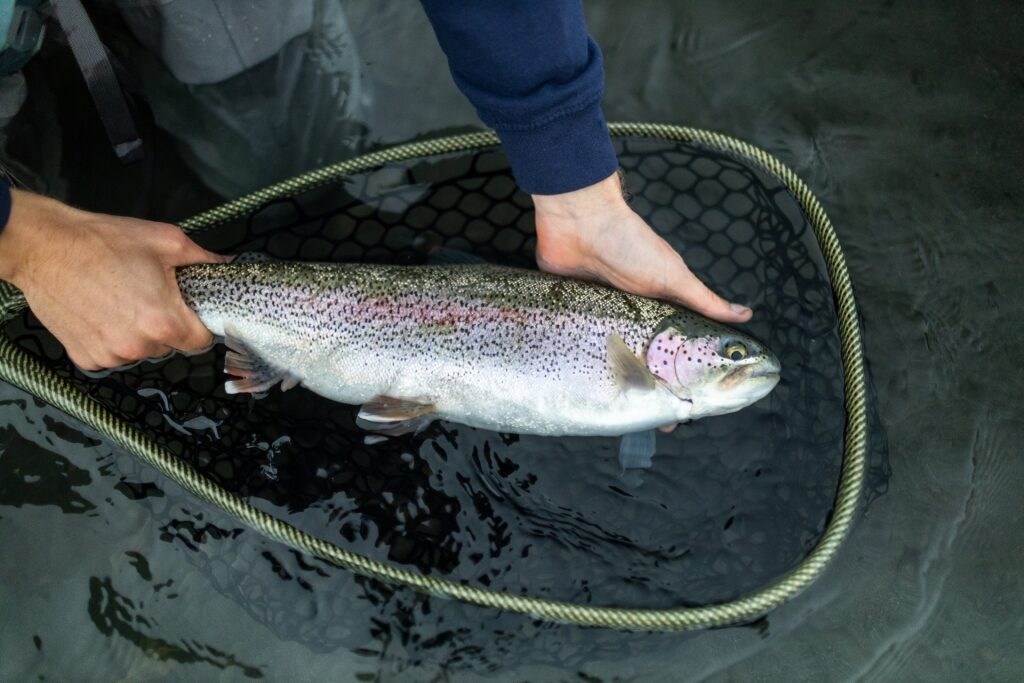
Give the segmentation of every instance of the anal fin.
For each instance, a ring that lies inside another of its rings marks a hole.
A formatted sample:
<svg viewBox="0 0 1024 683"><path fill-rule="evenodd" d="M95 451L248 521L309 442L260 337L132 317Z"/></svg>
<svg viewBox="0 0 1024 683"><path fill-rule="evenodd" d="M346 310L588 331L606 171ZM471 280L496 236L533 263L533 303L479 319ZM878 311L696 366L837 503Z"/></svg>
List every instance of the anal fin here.
<svg viewBox="0 0 1024 683"><path fill-rule="evenodd" d="M300 379L285 369L275 366L258 355L239 338L235 329L225 325L225 334L224 343L229 349L225 356L225 373L236 378L225 382L225 390L227 394L250 393L259 393L267 391L275 385L281 382L281 389L285 391L297 385Z"/></svg>
<svg viewBox="0 0 1024 683"><path fill-rule="evenodd" d="M359 427L379 433L394 436L419 431L435 419L436 406L427 400L408 399L379 395L366 402L359 411L356 422Z"/></svg>
<svg viewBox="0 0 1024 683"><path fill-rule="evenodd" d="M357 416L356 421L356 425L362 429L372 432L377 435L386 436L399 436L412 433L417 433L434 421L435 417L431 414L427 414L413 419L388 422L373 422Z"/></svg>

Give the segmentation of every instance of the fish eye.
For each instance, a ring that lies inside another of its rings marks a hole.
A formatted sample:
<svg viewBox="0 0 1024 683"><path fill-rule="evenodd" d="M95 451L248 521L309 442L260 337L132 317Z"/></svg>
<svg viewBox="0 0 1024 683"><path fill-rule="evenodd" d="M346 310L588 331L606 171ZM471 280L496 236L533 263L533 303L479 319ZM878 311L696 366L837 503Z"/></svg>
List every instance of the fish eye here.
<svg viewBox="0 0 1024 683"><path fill-rule="evenodd" d="M747 347L742 342L734 341L725 345L725 346L721 355L734 361L738 361L746 358L749 354Z"/></svg>

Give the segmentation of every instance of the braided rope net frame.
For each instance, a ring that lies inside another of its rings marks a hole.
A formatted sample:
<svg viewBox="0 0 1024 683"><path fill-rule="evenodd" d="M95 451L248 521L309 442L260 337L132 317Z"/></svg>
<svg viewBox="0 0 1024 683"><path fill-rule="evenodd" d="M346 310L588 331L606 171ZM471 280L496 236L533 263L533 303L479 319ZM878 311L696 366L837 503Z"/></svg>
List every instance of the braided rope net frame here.
<svg viewBox="0 0 1024 683"><path fill-rule="evenodd" d="M734 600L705 606L646 609L585 605L508 593L426 575L373 560L306 533L262 511L202 475L189 464L81 392L0 333L0 379L29 392L91 428L132 453L187 490L260 533L290 547L356 573L430 594L478 605L520 613L541 620L587 626L633 630L671 631L709 628L750 621L783 604L819 577L836 553L851 528L863 485L867 440L867 403L861 341L854 295L844 256L830 221L813 193L790 169L772 155L745 142L713 132L665 124L639 123L611 123L612 136L652 138L699 144L752 162L781 180L793 194L810 221L826 262L837 310L844 377L846 421L842 467L833 513L819 542L793 570L766 587ZM439 154L470 151L499 144L496 134L488 131L432 139L381 150L302 174L219 206L180 223L185 231L194 234L255 211L269 201L288 197L391 162ZM11 315L26 306L21 294L8 283L0 282L0 315Z"/></svg>

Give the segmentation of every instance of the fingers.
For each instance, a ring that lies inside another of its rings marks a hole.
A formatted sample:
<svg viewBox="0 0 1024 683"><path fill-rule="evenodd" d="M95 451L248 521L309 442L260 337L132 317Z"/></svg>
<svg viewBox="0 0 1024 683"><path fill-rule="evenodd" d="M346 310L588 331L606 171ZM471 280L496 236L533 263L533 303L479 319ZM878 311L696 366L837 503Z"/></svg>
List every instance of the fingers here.
<svg viewBox="0 0 1024 683"><path fill-rule="evenodd" d="M716 294L692 273L679 253L666 241L655 233L639 215L622 202L620 211L610 213L610 223L597 230L585 222L575 221L555 225L537 209L537 263L542 270L572 277L601 280L626 291L645 296L670 299L710 318L726 322L745 322L751 318L753 312L745 306L730 303Z"/></svg>
<svg viewBox="0 0 1024 683"><path fill-rule="evenodd" d="M119 351L120 355L135 359L156 357L172 350L187 352L194 352L208 347L212 341L212 336L192 310L184 302L172 275L169 275L165 293L147 313L139 317L137 326L132 334L135 338L134 347Z"/></svg>
<svg viewBox="0 0 1024 683"><path fill-rule="evenodd" d="M174 267L199 263L228 263L231 257L219 255L204 249L194 242L177 227L169 224L162 224L159 229L163 231L161 236L169 255L168 263L172 268L166 275L167 292L163 300L168 309L156 311L156 317L145 331L150 337L169 349L190 353L200 351L209 347L213 340L211 334L202 323L196 313L185 304L173 273Z"/></svg>
<svg viewBox="0 0 1024 683"><path fill-rule="evenodd" d="M137 333L133 336L126 335L122 338L109 340L93 349L74 344L66 346L67 355L73 364L83 371L92 372L124 366L142 360L160 358L176 351L191 353L202 351L210 347L213 341L212 335L203 325L194 312L182 303L178 318L171 317Z"/></svg>
<svg viewBox="0 0 1024 683"><path fill-rule="evenodd" d="M169 283L174 292L177 303L173 318L168 318L169 326L157 329L157 338L172 349L188 353L200 352L211 346L213 338L194 311L186 305L180 294L175 278L171 274ZM172 225L165 225L167 244L171 252L173 267L201 263L227 263L231 261L231 256L217 254L204 249L194 242L177 227Z"/></svg>
<svg viewBox="0 0 1024 683"><path fill-rule="evenodd" d="M166 345L157 343L145 344L134 344L130 342L123 342L118 346L112 348L120 348L123 354L106 349L88 349L80 347L67 347L66 351L71 362L82 371L89 372L94 372L121 367L149 358L158 358L170 353L174 350Z"/></svg>
<svg viewBox="0 0 1024 683"><path fill-rule="evenodd" d="M180 315L182 319L183 328L178 338L169 341L173 348L186 353L192 353L204 350L211 346L213 340L213 336L200 320L194 311L181 300Z"/></svg>
<svg viewBox="0 0 1024 683"><path fill-rule="evenodd" d="M197 317L195 326L190 325L180 334L160 340L145 340L141 337L133 339L116 340L96 349L89 349L78 346L66 347L68 357L74 365L84 371L92 372L120 367L143 360L161 358L176 351L193 352L207 349L212 344L212 335L199 322Z"/></svg>
<svg viewBox="0 0 1024 683"><path fill-rule="evenodd" d="M82 349L67 347L66 351L69 358L74 365L81 370L87 372L96 372L107 368L116 367L127 363L127 360L114 358L112 354L108 357L103 359L105 362L95 359L91 353L86 350Z"/></svg>
<svg viewBox="0 0 1024 683"><path fill-rule="evenodd" d="M93 371L119 367L142 360L160 358L177 350L191 352L208 348L212 342L212 336L195 315L179 298L178 303L170 302L170 310L160 311L154 309L151 313L136 316L133 327L122 327L90 344L68 343L66 349L70 360L82 370Z"/></svg>
<svg viewBox="0 0 1024 683"><path fill-rule="evenodd" d="M668 293L669 297L691 309L710 318L725 322L745 322L752 317L751 309L743 305L729 302L712 291L682 263L682 270L678 272Z"/></svg>

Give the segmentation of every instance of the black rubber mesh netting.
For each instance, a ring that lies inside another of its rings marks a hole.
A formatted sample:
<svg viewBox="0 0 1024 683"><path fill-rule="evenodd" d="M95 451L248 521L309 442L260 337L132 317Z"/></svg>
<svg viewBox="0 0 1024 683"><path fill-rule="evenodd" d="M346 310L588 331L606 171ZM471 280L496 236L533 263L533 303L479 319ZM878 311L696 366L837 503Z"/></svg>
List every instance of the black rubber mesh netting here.
<svg viewBox="0 0 1024 683"><path fill-rule="evenodd" d="M617 139L632 207L679 251L699 276L727 298L751 304L757 315L745 329L766 343L782 360L783 379L770 397L736 414L697 421L659 438L652 469L622 474L617 461L617 438L542 438L490 433L450 423L435 423L425 433L367 446L354 423L356 408L327 401L301 388L254 398L223 393L223 347L198 356L145 363L96 380L73 370L60 348L27 312L9 324L7 333L96 400L143 429L210 478L308 532L376 558L503 590L585 603L658 608L723 601L750 592L785 573L805 556L822 532L832 508L842 456L843 388L835 312L824 264L810 226L789 191L776 179L724 154L675 142ZM265 207L253 215L198 236L203 244L224 253L261 252L283 259L418 263L437 245L501 263L533 267L533 217L530 199L515 189L503 154L494 149L394 164ZM414 623L437 618L430 599L357 577L235 528L226 518L203 514L177 487L166 487L142 465L120 458L122 494L151 504L163 540L182 548L218 590L236 600L280 635L319 649L359 645L367 631L343 625L372 622L372 640L415 646ZM451 658L484 657L486 648L515 648L503 636L520 617L502 614L479 643L468 634L479 609L446 602L445 612L468 611L439 632L458 634L429 644ZM868 485L884 486L885 460L877 444L869 455Z"/></svg>

